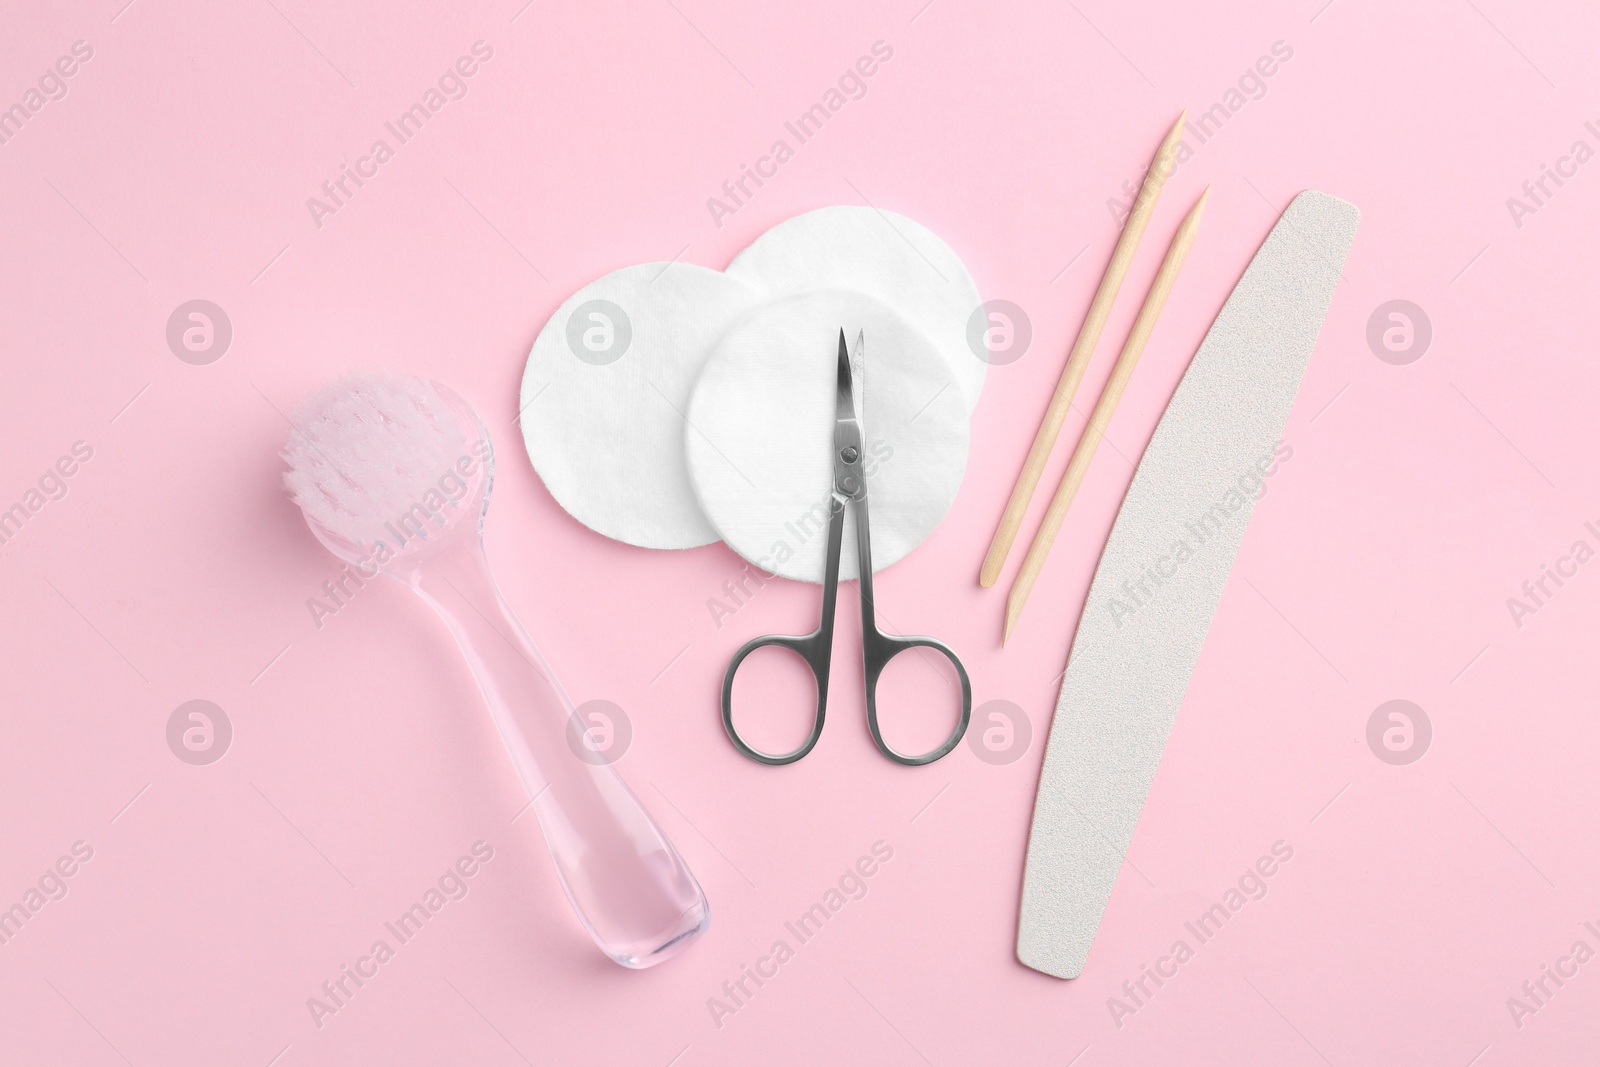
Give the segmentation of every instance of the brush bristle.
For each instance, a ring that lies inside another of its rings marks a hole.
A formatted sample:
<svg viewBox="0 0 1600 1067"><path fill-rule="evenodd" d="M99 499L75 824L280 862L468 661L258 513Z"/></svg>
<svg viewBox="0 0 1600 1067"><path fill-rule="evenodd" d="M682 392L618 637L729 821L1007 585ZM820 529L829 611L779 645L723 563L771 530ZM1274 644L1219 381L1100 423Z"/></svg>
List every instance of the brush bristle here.
<svg viewBox="0 0 1600 1067"><path fill-rule="evenodd" d="M465 428L429 380L392 373L364 371L331 382L309 398L296 413L294 427L281 454L288 466L283 484L308 517L330 533L354 545L367 546L381 540L395 542L385 527L408 513L447 478L472 445Z"/></svg>

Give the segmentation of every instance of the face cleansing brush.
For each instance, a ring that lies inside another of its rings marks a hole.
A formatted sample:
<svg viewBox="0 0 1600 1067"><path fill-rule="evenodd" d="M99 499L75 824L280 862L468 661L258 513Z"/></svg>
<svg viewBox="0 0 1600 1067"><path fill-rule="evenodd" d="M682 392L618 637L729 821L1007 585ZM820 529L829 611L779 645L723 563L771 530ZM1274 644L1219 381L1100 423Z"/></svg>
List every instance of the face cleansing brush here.
<svg viewBox="0 0 1600 1067"><path fill-rule="evenodd" d="M710 913L703 893L676 850L608 761L582 756L568 741L574 712L569 698L497 590L485 557L481 532L493 475L492 447L480 419L459 396L436 382L394 374L369 373L328 384L302 407L284 452L286 485L317 538L338 557L402 581L439 614L460 645L546 838L562 887L583 925L603 952L621 965L639 969L663 961L691 944L706 929Z"/></svg>

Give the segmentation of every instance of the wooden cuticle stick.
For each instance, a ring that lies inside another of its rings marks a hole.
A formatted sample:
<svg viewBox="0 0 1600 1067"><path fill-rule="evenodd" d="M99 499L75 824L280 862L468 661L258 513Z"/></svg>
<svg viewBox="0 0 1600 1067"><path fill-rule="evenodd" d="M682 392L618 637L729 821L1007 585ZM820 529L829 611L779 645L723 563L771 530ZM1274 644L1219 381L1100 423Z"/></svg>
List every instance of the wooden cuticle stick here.
<svg viewBox="0 0 1600 1067"><path fill-rule="evenodd" d="M1131 262L1166 181L1175 168L1174 160L1187 111L1181 113L1157 150L1095 294L1003 514L980 571L980 586L993 587L1015 540L1028 507Z"/></svg>
<svg viewBox="0 0 1600 1067"><path fill-rule="evenodd" d="M1087 424L1009 594L1006 609L1002 646L1009 639L1042 568L1078 489L1160 315L1194 239L1209 192L1208 186L1179 225L1104 389Z"/></svg>

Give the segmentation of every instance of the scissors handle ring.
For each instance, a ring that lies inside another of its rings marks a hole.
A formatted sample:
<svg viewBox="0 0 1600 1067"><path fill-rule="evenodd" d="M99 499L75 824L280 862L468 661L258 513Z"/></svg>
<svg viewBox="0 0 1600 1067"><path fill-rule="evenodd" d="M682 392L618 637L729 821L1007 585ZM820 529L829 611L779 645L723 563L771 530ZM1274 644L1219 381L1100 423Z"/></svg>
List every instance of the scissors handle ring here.
<svg viewBox="0 0 1600 1067"><path fill-rule="evenodd" d="M795 762L807 755L819 740L824 724L828 687L830 649L823 647L820 630L804 636L768 635L750 640L734 654L726 670L722 688L721 705L723 725L730 740L739 752L750 759L771 766L780 766ZM814 722L809 735L799 747L787 753L769 754L750 746L739 735L733 721L732 698L734 680L737 670L748 655L760 648L769 646L788 649L800 657L810 669L816 682L817 702Z"/></svg>
<svg viewBox="0 0 1600 1067"><path fill-rule="evenodd" d="M936 761L951 752L961 740L969 724L971 711L971 684L967 673L960 659L950 647L932 637L918 636L895 637L873 630L863 635L863 656L868 727L875 745L886 758L906 766L923 766ZM928 752L916 755L907 755L894 750L883 738L879 723L876 701L877 682L888 665L896 656L915 648L929 648L945 656L956 670L961 688L961 710L959 720L952 732L941 745Z"/></svg>

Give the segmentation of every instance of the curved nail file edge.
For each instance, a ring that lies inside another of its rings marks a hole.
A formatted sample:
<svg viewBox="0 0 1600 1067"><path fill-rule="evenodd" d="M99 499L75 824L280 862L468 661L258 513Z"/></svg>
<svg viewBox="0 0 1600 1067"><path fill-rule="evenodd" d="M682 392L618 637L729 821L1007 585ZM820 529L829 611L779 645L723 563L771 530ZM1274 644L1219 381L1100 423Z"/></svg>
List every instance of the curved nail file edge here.
<svg viewBox="0 0 1600 1067"><path fill-rule="evenodd" d="M1018 927L1017 955L1022 964L1059 978L1081 974L1255 503L1238 483L1274 453L1354 238L1360 212L1347 202L1313 190L1297 195L1268 235L1207 333L1151 438L1103 551L1073 643L1044 758L1028 847ZM1175 573L1158 581L1146 575L1165 557ZM1192 550L1183 562L1172 562L1180 540Z"/></svg>

